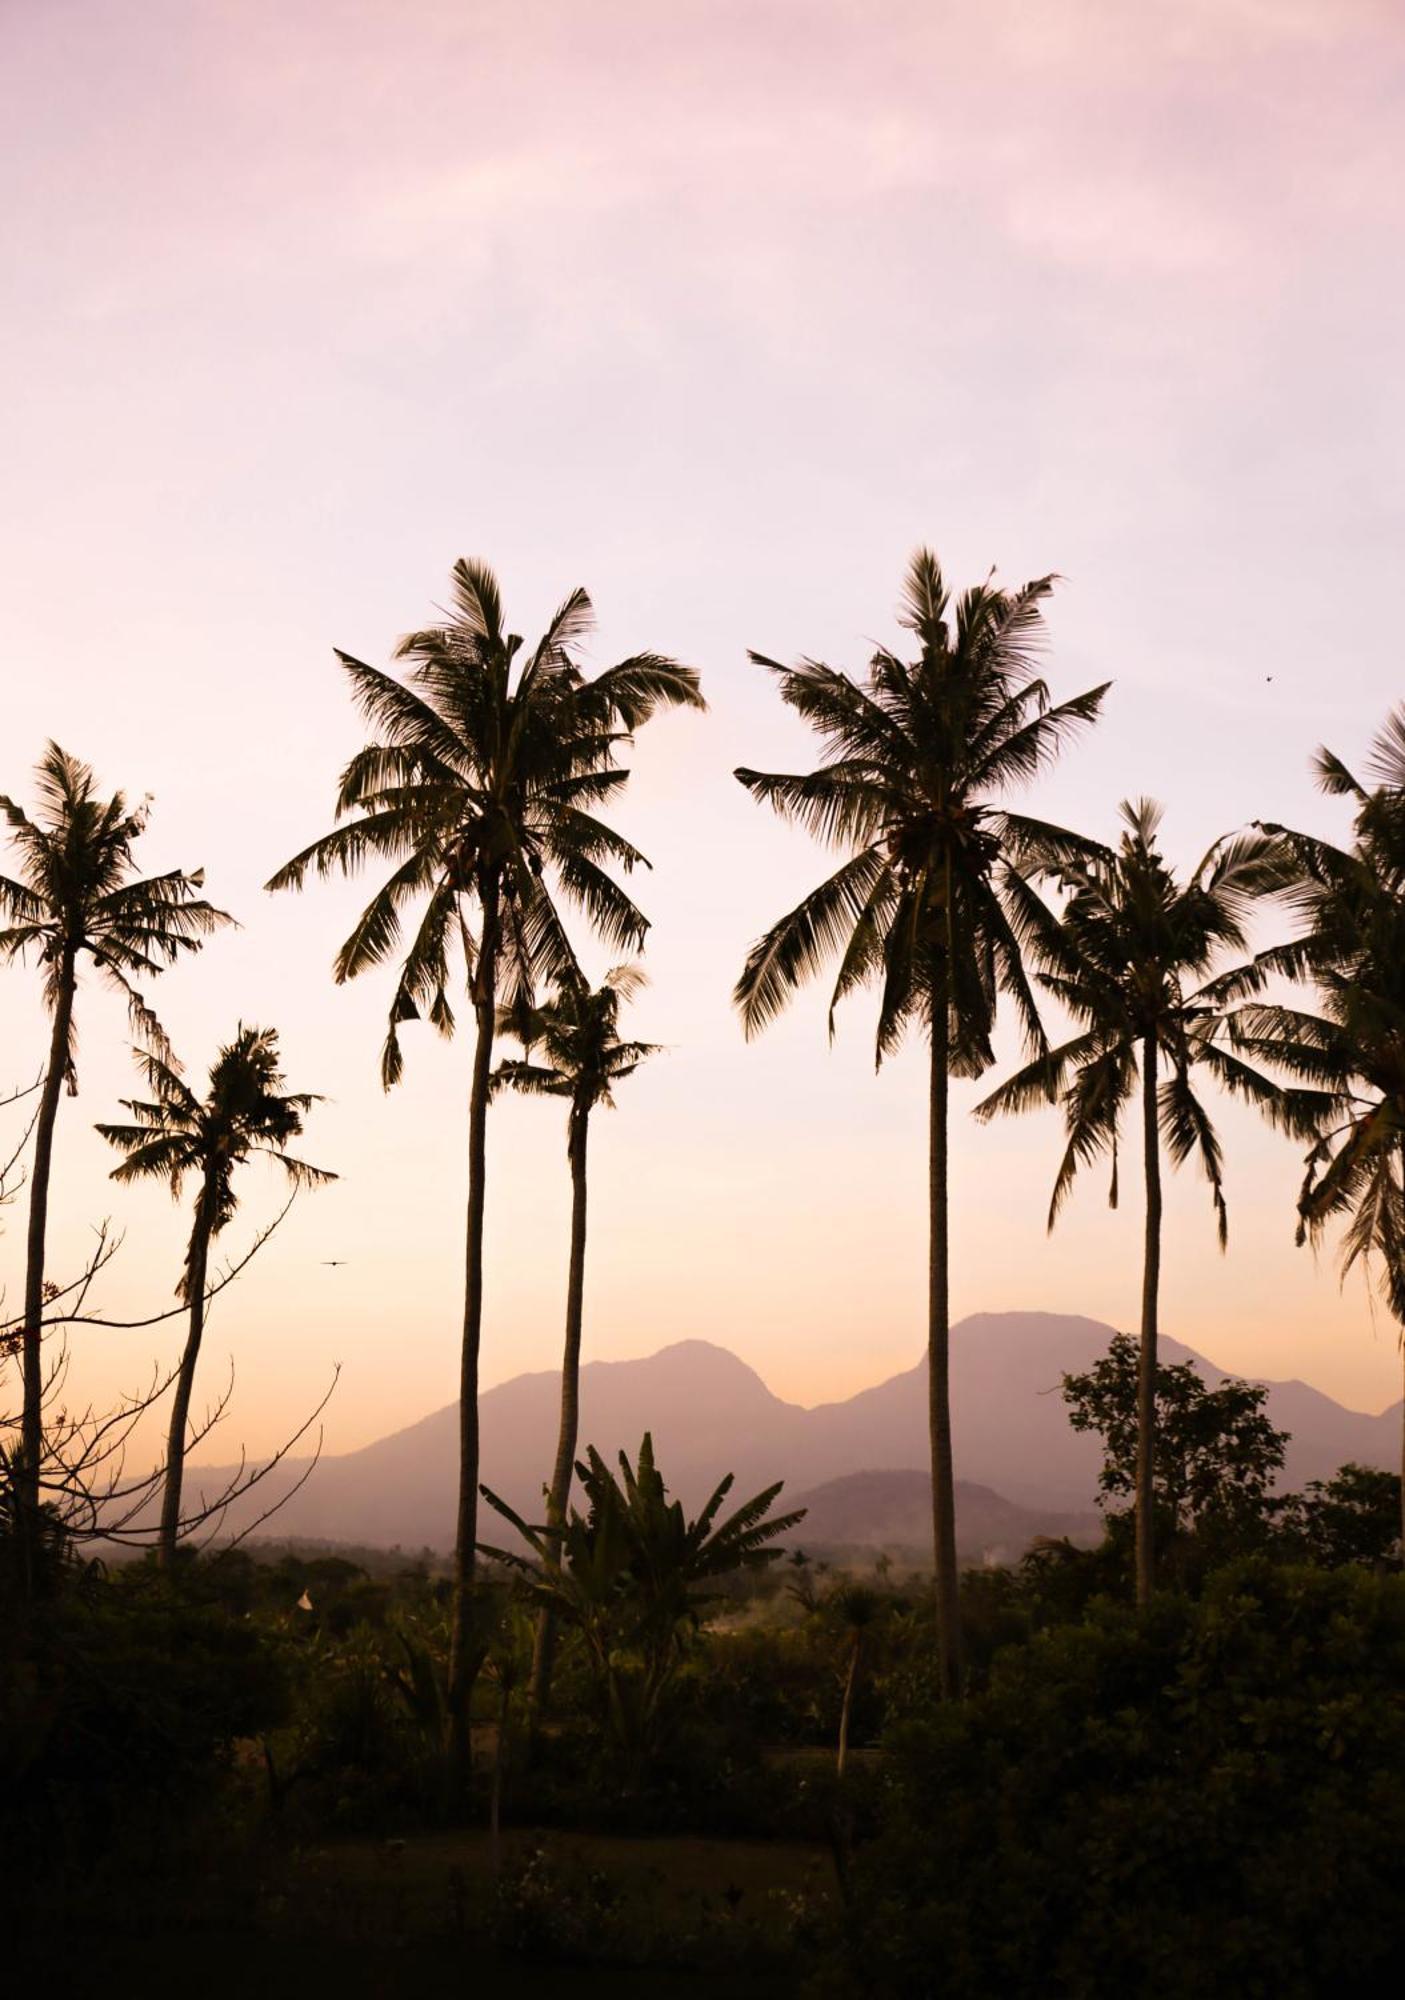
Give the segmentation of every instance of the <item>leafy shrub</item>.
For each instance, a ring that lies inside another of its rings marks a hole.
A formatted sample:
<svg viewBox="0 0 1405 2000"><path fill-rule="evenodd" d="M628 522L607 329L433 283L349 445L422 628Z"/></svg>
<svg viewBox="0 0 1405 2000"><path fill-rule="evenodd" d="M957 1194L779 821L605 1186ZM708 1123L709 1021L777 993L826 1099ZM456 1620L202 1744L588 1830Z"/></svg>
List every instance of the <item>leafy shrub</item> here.
<svg viewBox="0 0 1405 2000"><path fill-rule="evenodd" d="M1405 1581L1361 1572L1276 1569L1257 1559L1213 1576L1199 1602L1163 1598L1146 1617L1102 1601L1082 1625L1054 1628L997 1657L984 1695L891 1732L880 1836L858 1856L843 1976L891 1995L1197 1996L1376 1991L1405 1946Z"/></svg>
<svg viewBox="0 0 1405 2000"><path fill-rule="evenodd" d="M1329 1481L1311 1481L1302 1494L1290 1496L1283 1504L1280 1531L1282 1543L1305 1560L1331 1565L1349 1562L1379 1564L1399 1559L1401 1530L1401 1475L1348 1462Z"/></svg>
<svg viewBox="0 0 1405 2000"><path fill-rule="evenodd" d="M119 1860L134 1872L151 1867L209 1800L240 1739L272 1727L286 1712L289 1686L279 1651L256 1627L214 1606L188 1600L150 1572L129 1572L110 1578L92 1568L77 1570L62 1594L6 1618L0 1636L0 1756L7 1778L0 1804L0 1838L9 1882L77 1891L100 1865Z"/></svg>

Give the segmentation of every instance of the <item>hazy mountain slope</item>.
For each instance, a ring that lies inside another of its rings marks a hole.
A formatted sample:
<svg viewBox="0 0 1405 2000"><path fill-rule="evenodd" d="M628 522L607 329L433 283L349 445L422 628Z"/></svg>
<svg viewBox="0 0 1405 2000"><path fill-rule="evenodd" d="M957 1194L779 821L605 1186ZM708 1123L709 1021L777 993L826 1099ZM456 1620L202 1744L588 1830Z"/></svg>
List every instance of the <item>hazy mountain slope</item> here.
<svg viewBox="0 0 1405 2000"><path fill-rule="evenodd" d="M736 1472L738 1499L782 1476L785 1464L801 1456L796 1439L808 1413L773 1396L754 1371L726 1350L703 1341L685 1341L640 1361L587 1363L582 1370L580 1450L595 1442L612 1459L622 1445L633 1457L647 1428L671 1486L690 1505L698 1504L726 1471ZM452 1538L457 1459L457 1408L452 1405L357 1452L324 1459L306 1485L277 1516L276 1532L381 1545L446 1547ZM559 1411L559 1378L553 1371L523 1375L486 1392L481 1399L482 1481L530 1519L541 1518L541 1489L554 1453ZM480 1536L490 1542L510 1531L486 1505L480 1508ZM264 1492L290 1486L297 1472L279 1469ZM214 1491L221 1475L202 1468L191 1480ZM231 1514L234 1528L255 1508Z"/></svg>
<svg viewBox="0 0 1405 2000"><path fill-rule="evenodd" d="M738 1499L781 1477L790 1497L861 1472L920 1473L927 1460L925 1365L920 1365L845 1401L807 1410L773 1396L753 1370L724 1348L692 1339L635 1362L589 1362L582 1371L582 1438L611 1456L623 1445L633 1454L646 1427L652 1430L664 1474L686 1504L696 1506L725 1471L735 1472ZM1044 1514L1084 1512L1095 1500L1099 1443L1070 1430L1059 1390L1060 1373L1086 1368L1105 1350L1114 1330L1084 1317L1035 1313L974 1314L952 1330L952 1377L958 1477L1011 1505ZM386 1545L447 1547L452 1530L457 1457L457 1414L451 1406L359 1451L325 1460L277 1518L277 1533ZM481 1403L484 1481L535 1519L556 1436L559 1379L550 1371L520 1376L485 1393ZM1292 1486L1329 1475L1346 1459L1392 1467L1398 1463L1400 1410L1375 1417L1347 1410L1301 1382L1271 1384L1269 1413L1294 1434L1286 1473ZM1165 1360L1195 1359L1209 1380L1223 1373L1173 1340L1162 1340ZM281 1468L260 1493L262 1505L290 1483L297 1469ZM213 1489L220 1474L197 1468L191 1484ZM495 1540L497 1519L484 1509L480 1533ZM239 1528L258 1510L246 1504L229 1522Z"/></svg>
<svg viewBox="0 0 1405 2000"><path fill-rule="evenodd" d="M921 1469L853 1472L799 1495L792 1504L806 1509L806 1517L794 1539L811 1552L885 1552L924 1559L932 1538L930 1475ZM962 1480L956 1482L957 1544L962 1557L971 1561L1015 1559L1040 1535L1067 1536L1087 1542L1097 1539L1100 1522L1094 1510L1067 1513L1019 1507L986 1486Z"/></svg>

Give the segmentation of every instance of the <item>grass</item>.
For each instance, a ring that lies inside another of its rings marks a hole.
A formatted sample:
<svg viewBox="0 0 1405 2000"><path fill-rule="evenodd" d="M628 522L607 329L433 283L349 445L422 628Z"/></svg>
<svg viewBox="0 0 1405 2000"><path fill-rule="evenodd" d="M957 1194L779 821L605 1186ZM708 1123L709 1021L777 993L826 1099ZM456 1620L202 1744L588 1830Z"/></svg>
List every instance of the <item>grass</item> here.
<svg viewBox="0 0 1405 2000"><path fill-rule="evenodd" d="M193 1981L205 1995L278 2000L328 1990L347 2000L419 1990L469 1995L509 1990L515 2000L560 1994L567 1976L573 1996L658 1994L661 1968L670 1992L715 1992L724 1973L730 2000L782 1993L798 1927L837 1894L832 1856L819 1844L674 1836L641 1838L512 1829L502 1837L502 1897L496 1893L492 1850L486 1832L438 1833L397 1840L347 1839L291 1852L265 1871L256 1896L245 1901L250 1920L227 1926L212 1918L215 1896L203 1921L186 1907L173 1909L171 1927L139 1936L74 1939L46 1954L46 1971L74 1978L100 1970L106 1992L186 1995Z"/></svg>

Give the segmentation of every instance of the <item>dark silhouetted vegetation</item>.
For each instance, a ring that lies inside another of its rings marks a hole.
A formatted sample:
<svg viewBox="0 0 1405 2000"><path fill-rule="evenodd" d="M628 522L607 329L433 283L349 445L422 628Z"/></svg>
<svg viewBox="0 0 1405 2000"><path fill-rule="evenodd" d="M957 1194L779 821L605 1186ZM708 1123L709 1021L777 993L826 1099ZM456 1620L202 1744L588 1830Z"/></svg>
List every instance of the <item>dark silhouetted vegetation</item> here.
<svg viewBox="0 0 1405 2000"><path fill-rule="evenodd" d="M401 1027L423 1015L443 1036L454 1033L451 960L458 955L475 1021L460 1404L461 1439L449 1717L462 1762L475 1657L471 1598L477 1538L478 1452L477 1412L486 1180L486 1124L498 1006L531 1005L540 982L582 977L560 907L564 898L611 947L640 948L648 923L608 870L632 871L645 857L592 810L616 797L628 778L618 761L619 748L662 706L703 706L697 673L657 654L639 654L589 678L579 664L579 650L594 621L586 591L572 590L531 653L505 625L499 586L486 565L461 559L453 569L450 622L406 635L396 656L410 663L403 681L339 652L361 713L379 734L345 768L335 804L339 825L276 871L270 889L300 889L311 873L355 875L372 858L394 870L365 911L334 962L339 982L380 966L400 949L406 913L421 909L393 990L381 1068L387 1089L402 1075Z"/></svg>
<svg viewBox="0 0 1405 2000"><path fill-rule="evenodd" d="M898 618L921 649L911 663L880 649L863 683L811 659L789 668L755 653L752 660L777 676L782 697L820 736L825 760L810 774L736 772L751 795L849 855L839 869L755 943L734 995L748 1035L759 1031L781 1011L796 988L837 956L839 965L831 1006L867 983L881 989L875 1052L880 1063L915 1025L928 1039L930 1104L928 1345L934 1550L941 1671L950 1692L961 1680L949 1374L948 1110L950 1078L981 1075L994 1061L991 1039L1001 993L1011 1001L1026 1040L1042 1055L1048 1046L1024 964L1030 869L1080 852L1080 838L995 803L1049 765L1073 735L1096 720L1106 686L1053 706L1035 670L1051 576L1006 593L989 581L966 590L954 607L936 556L921 549L910 564Z"/></svg>
<svg viewBox="0 0 1405 2000"><path fill-rule="evenodd" d="M0 1855L9 1902L6 1969L35 1959L56 1979L86 1943L108 1990L222 1968L257 1988L457 1991L471 1975L540 1989L970 1996L1302 1996L1394 1990L1405 1945L1405 1494L1398 1474L1358 1463L1286 1492L1287 1444L1259 1386L1158 1357L1162 1159L1200 1162L1224 1233L1226 1164L1200 1086L1208 1081L1256 1106L1304 1155L1298 1241L1339 1228L1343 1266L1369 1265L1405 1333L1405 709L1388 719L1363 784L1325 750L1317 774L1355 814L1346 846L1265 824L1225 838L1184 878L1162 856L1156 808L1128 805L1116 849L1003 803L1099 716L1103 687L1055 705L1034 668L1051 577L1006 593L989 580L952 603L934 556L918 552L899 611L915 657L878 649L865 676L756 658L821 742L808 774L736 773L752 795L840 851L839 869L752 947L734 996L750 1035L831 959L835 999L876 986L880 1062L911 1029L927 1041L930 1569L807 1555L777 1480L737 1506L724 1458L696 1514L668 1489L647 1431L634 1460L610 1437L578 1447L590 1118L654 1048L618 1034L640 972L587 973L564 911L612 952L642 949L647 921L618 882L645 858L606 821L633 732L663 707L702 707L697 674L653 653L587 675L588 597L572 591L533 651L508 631L491 571L460 561L446 622L402 640L403 679L339 655L372 737L342 773L334 829L276 872L271 888L381 864L389 871L334 962L338 981L396 962L380 1076L398 1081L407 1022L452 1034L461 995L474 1014L454 1548L445 1555L219 1539L226 1510L286 1456L245 1468L196 1509L181 1500L184 1459L226 1406L191 1422L206 1306L254 1252L209 1276L248 1159L267 1152L297 1187L325 1176L289 1154L314 1099L286 1092L273 1031L241 1027L199 1095L184 1079L142 985L225 923L194 873L137 877L132 851L147 819L52 744L40 763L35 818L3 797L18 873L0 877L0 955L40 966L50 1048L41 1076L0 1101L35 1110L0 1171L0 1209L28 1191L24 1297L0 1332ZM1123 1117L1140 1106L1146 1237L1140 1326L1062 1384L1070 1424L1102 1440L1100 1541L1039 1537L1015 1562L957 1567L949 1371L949 1083L988 1071L1002 1001L1022 1029L1026 1060L979 1114L1061 1104L1066 1131L1050 1222L1083 1166L1118 1153ZM559 1434L541 1442L541 1520L479 1487L478 1396L490 1097L508 1088L563 1101L572 1192ZM115 1176L197 1187L178 1307L116 1322L91 1297L121 1238L104 1228L80 1273L46 1269L53 1144L85 962L127 997L149 1094L99 1130L126 1155ZM185 1338L144 1389L100 1409L67 1395L67 1346L97 1327L158 1327L175 1318ZM170 1442L157 1469L124 1469L131 1442L160 1409ZM1286 913L1296 934L1251 955L1254 932ZM504 1525L502 1547L480 1542L480 1490ZM1078 1030L1051 1045L1036 990Z"/></svg>
<svg viewBox="0 0 1405 2000"><path fill-rule="evenodd" d="M1184 883L1178 883L1157 846L1161 808L1143 799L1120 807L1124 830L1118 847L1047 866L1066 898L1057 918L1029 897L1025 915L1040 982L1081 1027L1075 1039L1043 1053L978 1106L977 1116L1022 1111L1060 1098L1068 1137L1049 1208L1051 1229L1080 1169L1102 1156L1111 1156L1110 1206L1118 1204L1118 1146L1123 1117L1140 1091L1145 1220L1137 1408L1133 1430L1137 1594L1147 1604L1154 1582L1157 1352L1162 1241L1162 1148L1175 1166L1197 1159L1211 1187L1222 1249L1229 1238L1220 1143L1196 1085L1200 1075L1253 1103L1285 1131L1306 1141L1314 1138L1326 1105L1321 1094L1282 1089L1221 1046L1226 1003L1262 981L1257 967L1221 967L1223 953L1244 954L1254 905L1286 879L1282 850L1262 832L1217 841Z"/></svg>
<svg viewBox="0 0 1405 2000"><path fill-rule="evenodd" d="M588 1209L588 1154L591 1114L598 1108L612 1108L614 1088L657 1051L655 1044L622 1040L618 1034L620 1005L636 996L645 982L638 967L614 967L597 990L568 979L540 1006L519 1005L500 1010L499 1028L522 1042L524 1057L504 1061L493 1074L494 1087L564 1101L567 1106L567 1153L572 1195L559 1432L550 1482L546 1490L546 1525L553 1537L564 1524L578 1442L580 1370ZM538 1618L530 1697L534 1718L544 1711L549 1693L555 1624L552 1609L543 1605ZM549 1564L553 1557L549 1543L544 1552Z"/></svg>
<svg viewBox="0 0 1405 2000"><path fill-rule="evenodd" d="M112 1178L128 1182L148 1178L164 1180L176 1200L187 1177L198 1182L194 1218L177 1296L189 1309L188 1329L174 1386L163 1485L159 1549L164 1566L174 1565L182 1518L181 1500L191 1398L203 1335L211 1244L235 1216L234 1170L254 1153L275 1159L295 1188L335 1177L288 1154L288 1145L301 1134L312 1095L284 1093L275 1031L241 1026L232 1042L220 1050L210 1073L208 1096L201 1101L172 1062L150 1050L139 1053L139 1061L152 1098L122 1101L133 1123L97 1125L98 1132L127 1156Z"/></svg>

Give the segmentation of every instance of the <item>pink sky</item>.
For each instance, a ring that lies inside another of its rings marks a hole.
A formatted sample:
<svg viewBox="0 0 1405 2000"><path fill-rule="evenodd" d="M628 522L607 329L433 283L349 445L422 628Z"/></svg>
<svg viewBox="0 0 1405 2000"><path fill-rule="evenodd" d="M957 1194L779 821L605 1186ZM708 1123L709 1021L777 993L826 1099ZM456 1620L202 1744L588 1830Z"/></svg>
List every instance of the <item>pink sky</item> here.
<svg viewBox="0 0 1405 2000"><path fill-rule="evenodd" d="M224 1439L262 1449L343 1362L328 1441L347 1449L450 1399L455 1385L468 1047L410 1037L407 1084L386 1100L375 1077L387 982L333 989L328 965L359 903L356 887L269 900L261 881L329 821L336 769L361 738L330 649L384 661L397 633L424 620L461 552L498 567L515 627L530 634L570 585L586 583L601 613L596 661L653 645L701 667L712 712L650 727L619 820L657 864L639 894L656 924L637 1032L670 1045L597 1132L587 1343L606 1358L701 1334L736 1348L781 1395L814 1403L911 1365L923 1345L925 1135L917 1053L872 1078L869 1008L854 1003L830 1052L819 989L757 1046L743 1046L727 997L749 940L817 878L826 858L745 801L731 767L811 762L813 749L745 659L746 646L861 668L917 541L932 541L955 580L1059 571L1049 675L1065 693L1113 677L1105 723L1030 802L1097 832L1130 792L1167 801L1166 843L1185 862L1222 830L1260 814L1341 830L1306 769L1322 739L1353 761L1404 688L1390 593L1401 546L1405 23L1392 5L1206 0L1147 5L551 4L0 0L0 357L8 400L0 478L5 789L20 791L48 734L155 804L147 864L198 863L244 925L158 991L175 1042L198 1073L241 1016L281 1028L291 1083L327 1093L305 1149L343 1179L306 1201L213 1318L209 1381L236 1354L241 1406ZM1226 1107L1232 1250L1220 1259L1203 1186L1186 1174L1171 1189L1163 1326L1231 1368L1307 1379L1364 1408L1399 1394L1394 1329L1292 1244L1293 1151ZM1042 1225L1059 1134L1052 1118L982 1130L961 1116L955 1129L955 1309L1051 1307L1129 1324L1137 1311L1139 1204L1110 1216L1095 1176L1050 1240ZM485 1381L557 1361L568 1189L555 1109L509 1104L493 1115ZM63 1107L53 1247L62 1270L109 1212L129 1233L107 1300L135 1310L174 1284L184 1221L158 1193L113 1190L92 1125L130 1085L123 1013L97 989L82 1000L82 1097ZM43 1044L35 974L0 979L1 1083L30 1074ZM99 1393L143 1375L152 1337L102 1334L83 1347L81 1377ZM270 1212L275 1190L252 1175L231 1250ZM23 1230L8 1212L0 1260L15 1299Z"/></svg>

